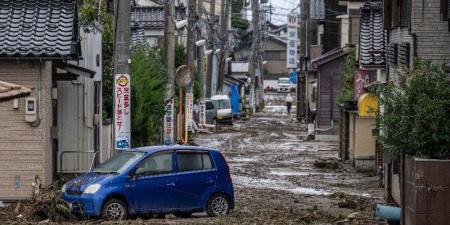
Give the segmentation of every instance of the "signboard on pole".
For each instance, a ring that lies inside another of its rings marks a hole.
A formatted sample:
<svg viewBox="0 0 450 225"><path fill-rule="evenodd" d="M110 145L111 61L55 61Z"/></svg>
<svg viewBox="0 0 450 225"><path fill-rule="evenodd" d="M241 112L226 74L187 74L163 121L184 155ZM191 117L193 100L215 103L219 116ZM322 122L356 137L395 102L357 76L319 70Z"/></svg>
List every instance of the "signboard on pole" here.
<svg viewBox="0 0 450 225"><path fill-rule="evenodd" d="M173 99L169 99L168 101L167 99L166 112L164 116L164 145L172 145L174 142L174 121L173 117L174 107L174 101Z"/></svg>
<svg viewBox="0 0 450 225"><path fill-rule="evenodd" d="M199 107L200 107L199 112L199 122L201 126L204 126L206 123L206 104L204 99L203 98L200 102Z"/></svg>
<svg viewBox="0 0 450 225"><path fill-rule="evenodd" d="M131 143L130 119L131 115L131 100L130 77L128 74L117 74L115 77L115 102L114 117L115 137L114 141L115 145L115 149L120 150L125 150L130 149Z"/></svg>
<svg viewBox="0 0 450 225"><path fill-rule="evenodd" d="M186 96L186 109L187 129L190 133L192 131L193 127L193 99L194 97L192 93L187 93Z"/></svg>
<svg viewBox="0 0 450 225"><path fill-rule="evenodd" d="M297 50L298 30L297 32L298 24L298 15L295 13L289 13L287 17L288 20L287 25L287 33L288 37L287 38L287 68L297 68Z"/></svg>

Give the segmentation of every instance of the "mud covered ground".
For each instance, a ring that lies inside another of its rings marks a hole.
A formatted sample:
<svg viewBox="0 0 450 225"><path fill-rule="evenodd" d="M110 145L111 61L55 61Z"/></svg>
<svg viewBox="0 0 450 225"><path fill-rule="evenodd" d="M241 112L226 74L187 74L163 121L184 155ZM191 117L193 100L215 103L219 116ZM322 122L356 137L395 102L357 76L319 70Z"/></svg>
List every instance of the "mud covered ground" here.
<svg viewBox="0 0 450 225"><path fill-rule="evenodd" d="M222 151L230 165L235 190L236 206L230 215L218 218L210 218L203 214L195 214L192 218L184 219L176 218L172 215L167 215L165 219L157 219L139 218L118 223L88 220L73 222L69 224L206 224L278 224L282 225L295 224L385 224L372 218L375 204L382 201L382 189L378 188L377 177L368 174L356 173L350 164L341 164L337 159L338 144L331 142L306 141L306 127L297 123L288 115L280 97L269 96L267 105L264 111L247 120L238 120L232 127L228 126L219 127L215 133L209 134L197 134L194 139L196 144L218 148Z"/></svg>

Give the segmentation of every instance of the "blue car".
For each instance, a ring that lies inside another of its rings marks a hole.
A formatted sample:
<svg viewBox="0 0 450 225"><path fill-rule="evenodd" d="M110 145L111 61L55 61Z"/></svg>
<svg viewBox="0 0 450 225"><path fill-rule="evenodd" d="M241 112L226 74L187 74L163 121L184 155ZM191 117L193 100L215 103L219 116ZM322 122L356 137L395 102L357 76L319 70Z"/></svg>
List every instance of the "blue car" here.
<svg viewBox="0 0 450 225"><path fill-rule="evenodd" d="M189 217L192 213L205 211L210 216L218 216L228 214L230 210L234 208L234 192L228 165L223 156L218 150L203 147L185 146L156 146L139 148L121 152L89 172L66 183L62 189L62 198L69 203L74 212L96 217L100 216L107 220L119 220L124 219L129 215L153 213L160 214L172 213L179 217Z"/></svg>

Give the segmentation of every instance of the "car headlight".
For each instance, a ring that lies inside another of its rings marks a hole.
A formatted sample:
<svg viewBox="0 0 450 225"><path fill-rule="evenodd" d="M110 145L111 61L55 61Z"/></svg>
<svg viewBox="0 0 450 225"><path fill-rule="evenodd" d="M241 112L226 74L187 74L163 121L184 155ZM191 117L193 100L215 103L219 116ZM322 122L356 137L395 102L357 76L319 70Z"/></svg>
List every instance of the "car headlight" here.
<svg viewBox="0 0 450 225"><path fill-rule="evenodd" d="M91 185L90 185L85 189L83 193L86 194L93 194L97 192L101 187L101 184L93 184Z"/></svg>
<svg viewBox="0 0 450 225"><path fill-rule="evenodd" d="M64 193L65 193L66 189L66 184L64 184L61 189L61 192Z"/></svg>

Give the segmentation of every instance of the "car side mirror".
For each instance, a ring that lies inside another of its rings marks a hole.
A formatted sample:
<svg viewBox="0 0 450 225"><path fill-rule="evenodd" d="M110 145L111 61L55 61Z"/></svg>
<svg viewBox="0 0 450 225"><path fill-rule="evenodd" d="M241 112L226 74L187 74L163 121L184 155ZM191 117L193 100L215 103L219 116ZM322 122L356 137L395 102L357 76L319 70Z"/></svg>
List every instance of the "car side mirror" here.
<svg viewBox="0 0 450 225"><path fill-rule="evenodd" d="M129 178L131 179L135 179L136 177L136 169L134 169L130 171L128 175Z"/></svg>

